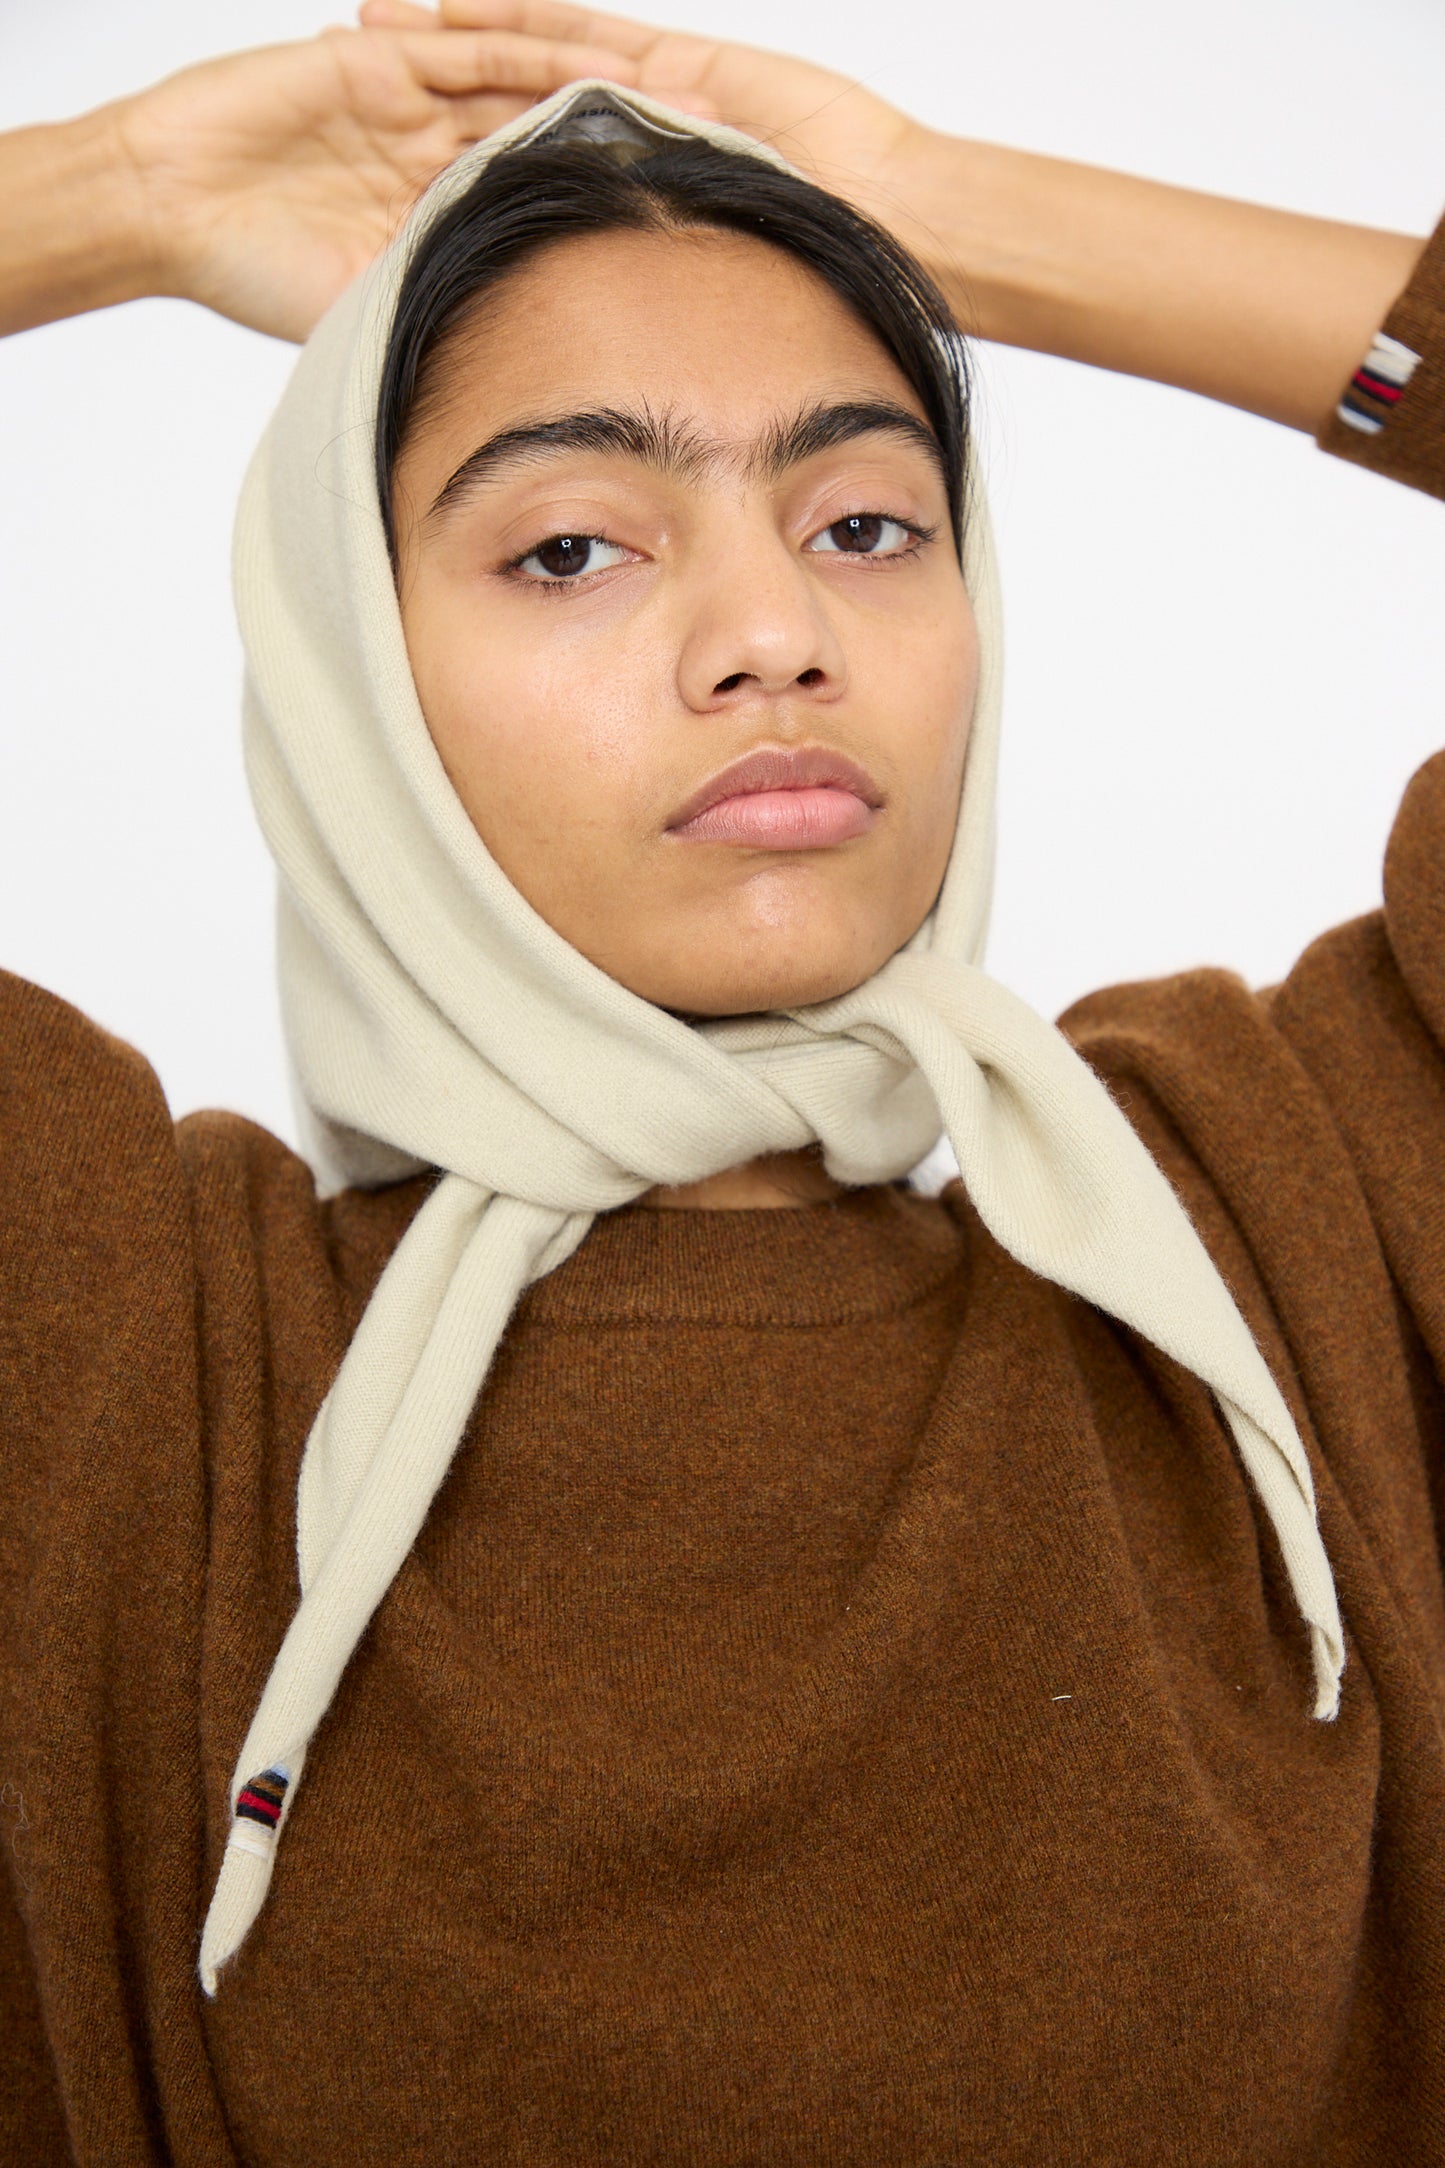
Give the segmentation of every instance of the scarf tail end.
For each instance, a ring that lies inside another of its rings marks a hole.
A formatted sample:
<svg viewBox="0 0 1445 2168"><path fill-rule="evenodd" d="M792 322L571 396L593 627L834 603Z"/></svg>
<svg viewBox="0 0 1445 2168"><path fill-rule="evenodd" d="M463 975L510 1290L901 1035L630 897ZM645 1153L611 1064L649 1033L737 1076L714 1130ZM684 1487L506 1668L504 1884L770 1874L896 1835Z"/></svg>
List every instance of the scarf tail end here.
<svg viewBox="0 0 1445 2168"><path fill-rule="evenodd" d="M1345 1664L1345 1655L1340 1635L1310 1621L1310 1632L1315 1688L1314 1717L1321 1721L1333 1721L1338 1717L1341 1699L1341 1679Z"/></svg>
<svg viewBox="0 0 1445 2168"><path fill-rule="evenodd" d="M199 1964L201 1988L208 1999L216 1998L219 1970L237 1953L262 1909L269 1889L275 1853L275 1831L263 1831L239 1818L233 1823L202 1934Z"/></svg>

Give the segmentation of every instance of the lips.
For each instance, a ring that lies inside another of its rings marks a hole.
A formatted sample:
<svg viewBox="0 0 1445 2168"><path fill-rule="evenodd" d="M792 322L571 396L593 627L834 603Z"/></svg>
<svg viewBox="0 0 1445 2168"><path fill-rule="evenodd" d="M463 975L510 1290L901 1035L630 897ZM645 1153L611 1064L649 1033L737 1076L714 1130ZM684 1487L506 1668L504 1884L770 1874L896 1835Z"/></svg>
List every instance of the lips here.
<svg viewBox="0 0 1445 2168"><path fill-rule="evenodd" d="M818 748L760 748L729 765L708 781L669 819L666 832L682 839L726 843L764 849L793 850L831 846L867 834L883 802L883 794L867 771L833 750Z"/></svg>

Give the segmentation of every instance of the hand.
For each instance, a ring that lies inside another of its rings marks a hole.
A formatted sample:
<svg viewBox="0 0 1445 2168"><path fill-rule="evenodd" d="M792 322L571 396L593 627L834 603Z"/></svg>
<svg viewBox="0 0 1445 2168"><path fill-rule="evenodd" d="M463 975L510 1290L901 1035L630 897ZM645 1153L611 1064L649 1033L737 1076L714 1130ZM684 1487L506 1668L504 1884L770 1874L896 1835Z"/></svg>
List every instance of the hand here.
<svg viewBox="0 0 1445 2168"><path fill-rule="evenodd" d="M572 75L609 74L659 99L717 119L776 146L801 172L901 232L906 230L920 145L928 130L847 78L799 59L592 13L561 0L440 0L439 13L403 0L367 0L359 15L365 25L417 30L438 25L512 36L541 55L574 54ZM630 69L627 75L593 66L599 48Z"/></svg>
<svg viewBox="0 0 1445 2168"><path fill-rule="evenodd" d="M804 61L591 12L562 0L441 0L435 13L408 0L365 0L362 21L394 32L508 35L555 65L571 51L571 76L608 75L774 144L801 171L892 230L934 276L962 326L981 337L1165 382L1313 431L1419 257L1419 240L1270 211L929 130L847 79ZM598 49L615 63L597 67Z"/></svg>
<svg viewBox="0 0 1445 2168"><path fill-rule="evenodd" d="M497 29L466 33L439 30L430 19L419 29L337 29L302 43L248 52L196 66L105 111L123 169L134 178L143 242L152 266L145 290L182 294L244 324L281 337L301 340L335 297L377 253L421 190L459 151L578 74L634 80L635 70L618 52Z"/></svg>

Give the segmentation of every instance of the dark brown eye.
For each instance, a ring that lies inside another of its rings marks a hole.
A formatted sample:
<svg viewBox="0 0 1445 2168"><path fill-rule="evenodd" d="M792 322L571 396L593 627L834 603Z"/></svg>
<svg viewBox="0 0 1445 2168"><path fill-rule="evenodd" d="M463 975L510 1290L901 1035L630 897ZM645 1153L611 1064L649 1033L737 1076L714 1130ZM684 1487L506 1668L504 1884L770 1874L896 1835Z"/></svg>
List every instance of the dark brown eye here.
<svg viewBox="0 0 1445 2168"><path fill-rule="evenodd" d="M905 555L916 538L916 531L907 527L901 521L879 514L862 513L847 516L832 523L807 545L812 552L884 557Z"/></svg>
<svg viewBox="0 0 1445 2168"><path fill-rule="evenodd" d="M852 515L833 524L829 532L836 548L841 551L870 552L877 548L883 534L885 523L880 515Z"/></svg>
<svg viewBox="0 0 1445 2168"><path fill-rule="evenodd" d="M591 537L557 536L547 539L533 555L542 569L553 577L563 577L585 571L591 551Z"/></svg>
<svg viewBox="0 0 1445 2168"><path fill-rule="evenodd" d="M514 568L545 585L575 580L579 575L608 569L624 561L627 555L625 550L594 535L556 535L546 539Z"/></svg>

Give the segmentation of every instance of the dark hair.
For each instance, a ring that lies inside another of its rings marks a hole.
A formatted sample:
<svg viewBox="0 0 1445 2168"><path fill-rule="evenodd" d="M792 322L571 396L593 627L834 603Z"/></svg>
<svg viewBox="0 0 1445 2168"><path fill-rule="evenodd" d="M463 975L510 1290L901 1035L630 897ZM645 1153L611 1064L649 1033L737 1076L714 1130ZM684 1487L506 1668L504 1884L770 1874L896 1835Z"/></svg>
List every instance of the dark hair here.
<svg viewBox="0 0 1445 2168"><path fill-rule="evenodd" d="M962 339L946 302L922 267L890 235L838 198L759 159L722 150L697 137L605 142L563 136L526 144L491 161L427 232L404 275L383 365L375 435L376 480L392 548L391 477L408 428L426 394L431 364L447 334L459 328L482 297L549 243L609 231L671 232L698 228L728 231L764 239L794 256L824 281L889 352L917 396L940 447L955 538L961 548L968 481L968 374Z"/></svg>

